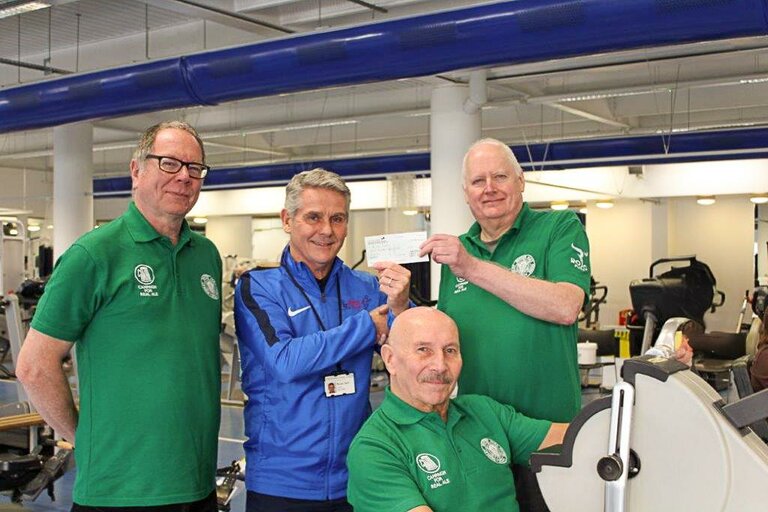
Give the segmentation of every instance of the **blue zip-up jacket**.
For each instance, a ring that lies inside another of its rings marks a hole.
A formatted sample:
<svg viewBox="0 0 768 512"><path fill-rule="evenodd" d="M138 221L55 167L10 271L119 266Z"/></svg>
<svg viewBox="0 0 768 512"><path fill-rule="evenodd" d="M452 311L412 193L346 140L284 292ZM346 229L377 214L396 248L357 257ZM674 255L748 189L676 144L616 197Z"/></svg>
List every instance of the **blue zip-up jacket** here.
<svg viewBox="0 0 768 512"><path fill-rule="evenodd" d="M369 392L372 357L376 343L376 329L368 311L386 303L386 295L380 292L378 280L370 274L352 270L337 258L328 277L324 294L320 289L314 276L305 264L295 262L286 246L278 268L252 270L240 278L235 297L235 320L242 360L242 386L248 400L245 410L246 487L249 491L276 496L310 500L338 499L346 495L347 478L346 457L350 443L370 413ZM325 396L324 377L340 369L354 374L356 394L330 397ZM340 283L343 322L339 324L338 288ZM304 290L312 306L293 282L288 271ZM325 330L318 321L312 307L320 317Z"/></svg>

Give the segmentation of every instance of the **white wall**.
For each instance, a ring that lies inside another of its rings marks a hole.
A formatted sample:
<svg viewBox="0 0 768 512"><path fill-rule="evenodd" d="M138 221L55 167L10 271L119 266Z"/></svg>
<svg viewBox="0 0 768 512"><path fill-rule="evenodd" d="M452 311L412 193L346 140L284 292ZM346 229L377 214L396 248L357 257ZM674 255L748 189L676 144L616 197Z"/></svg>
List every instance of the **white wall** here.
<svg viewBox="0 0 768 512"><path fill-rule="evenodd" d="M726 304L714 313L705 315L708 330L734 331L745 290L751 289L753 282L753 252L754 242L753 204L744 196L731 197L723 196L714 205L705 207L697 204L694 198L678 198L655 202L635 200L616 201L614 208L606 210L590 207L587 217L587 231L591 247L592 273L596 280L608 286L608 303L601 308L600 322L604 325L614 325L618 320L618 310L632 307L628 287L631 280L649 277L650 264L660 258L693 255L710 267L717 281L717 288L726 293ZM654 270L656 274L671 268L663 265Z"/></svg>
<svg viewBox="0 0 768 512"><path fill-rule="evenodd" d="M648 277L648 269L654 258L653 249L654 232L652 219L654 203L637 200L616 201L614 208L602 209L592 206L588 209L586 225L587 234L590 242L592 274L596 281L608 287L607 303L600 308L600 325L617 325L619 311L630 308L629 284L632 280Z"/></svg>
<svg viewBox="0 0 768 512"><path fill-rule="evenodd" d="M679 198L674 200L674 208L670 212L670 226L674 226L674 230L670 229L669 249L671 255L697 254L698 259L709 265L717 281L717 288L726 294L726 304L714 314L706 314L707 330L735 331L745 290L753 288L754 205L743 197L720 197L714 205L704 207L696 204L694 198Z"/></svg>
<svg viewBox="0 0 768 512"><path fill-rule="evenodd" d="M252 221L251 216L223 216L209 218L206 228L205 234L217 247L223 260L229 255L241 257L250 257L252 250L250 233Z"/></svg>

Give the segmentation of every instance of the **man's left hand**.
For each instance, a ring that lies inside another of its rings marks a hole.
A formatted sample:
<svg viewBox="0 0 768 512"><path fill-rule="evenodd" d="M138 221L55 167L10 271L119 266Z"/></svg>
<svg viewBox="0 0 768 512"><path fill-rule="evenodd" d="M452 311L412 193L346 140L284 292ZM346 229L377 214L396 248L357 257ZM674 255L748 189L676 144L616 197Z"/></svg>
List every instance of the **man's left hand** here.
<svg viewBox="0 0 768 512"><path fill-rule="evenodd" d="M382 261L371 265L378 271L378 279L380 283L380 290L388 296L387 304L395 316L409 308L408 307L411 274L409 270L398 264L391 262Z"/></svg>

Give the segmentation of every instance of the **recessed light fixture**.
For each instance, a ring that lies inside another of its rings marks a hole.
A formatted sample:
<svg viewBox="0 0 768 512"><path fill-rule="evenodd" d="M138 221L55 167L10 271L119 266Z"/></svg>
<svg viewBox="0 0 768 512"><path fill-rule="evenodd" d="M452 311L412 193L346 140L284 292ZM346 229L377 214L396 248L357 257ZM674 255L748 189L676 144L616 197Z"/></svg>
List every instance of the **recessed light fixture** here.
<svg viewBox="0 0 768 512"><path fill-rule="evenodd" d="M715 204L716 200L715 196L698 196L696 201L698 205L707 206L714 204Z"/></svg>
<svg viewBox="0 0 768 512"><path fill-rule="evenodd" d="M200 225L203 225L207 223L208 221L209 220L205 217L194 217L193 219L193 223Z"/></svg>
<svg viewBox="0 0 768 512"><path fill-rule="evenodd" d="M29 225L28 224L27 229L29 232L37 232L41 230L41 227L38 225Z"/></svg>
<svg viewBox="0 0 768 512"><path fill-rule="evenodd" d="M0 8L0 18L5 18L45 8L49 8L51 6L46 3L38 1L31 1L13 5L9 6L11 7Z"/></svg>
<svg viewBox="0 0 768 512"><path fill-rule="evenodd" d="M569 208L569 204L568 201L554 201L550 203L550 208L553 210L565 210Z"/></svg>
<svg viewBox="0 0 768 512"><path fill-rule="evenodd" d="M750 201L754 203L755 204L763 204L768 203L768 194L757 194L750 197Z"/></svg>
<svg viewBox="0 0 768 512"><path fill-rule="evenodd" d="M409 216L414 216L418 214L418 210L413 208L408 208L410 209L403 209L402 212L404 215Z"/></svg>
<svg viewBox="0 0 768 512"><path fill-rule="evenodd" d="M600 199L602 200L597 200L595 204L598 208L605 209L609 209L613 207L614 205L613 201L609 199Z"/></svg>

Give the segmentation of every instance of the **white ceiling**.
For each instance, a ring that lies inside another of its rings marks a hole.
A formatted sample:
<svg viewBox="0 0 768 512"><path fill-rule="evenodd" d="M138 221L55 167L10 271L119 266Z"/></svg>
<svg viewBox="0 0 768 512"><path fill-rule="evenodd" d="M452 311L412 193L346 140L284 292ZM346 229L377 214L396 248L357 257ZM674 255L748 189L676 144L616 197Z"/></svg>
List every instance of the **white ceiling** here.
<svg viewBox="0 0 768 512"><path fill-rule="evenodd" d="M763 37L567 59L489 69L488 102L483 111L483 133L513 144L643 134L665 134L704 129L730 129L768 125L768 79L768 45ZM0 20L0 89L58 77L67 72L84 72L285 36L290 32L301 33L481 3L455 0L370 0L386 14L347 0L57 0L52 8ZM211 166L259 165L271 162L429 151L429 105L432 88L442 84L468 82L469 70L434 76L244 100L211 107L200 107L94 121L94 168L97 176L124 175L137 134L155 121L170 118L185 118L197 127L206 141ZM46 129L0 135L0 168L13 169L52 170L52 130ZM54 68L54 72L35 71L34 66Z"/></svg>

